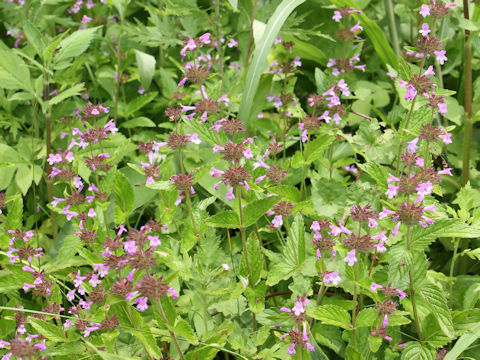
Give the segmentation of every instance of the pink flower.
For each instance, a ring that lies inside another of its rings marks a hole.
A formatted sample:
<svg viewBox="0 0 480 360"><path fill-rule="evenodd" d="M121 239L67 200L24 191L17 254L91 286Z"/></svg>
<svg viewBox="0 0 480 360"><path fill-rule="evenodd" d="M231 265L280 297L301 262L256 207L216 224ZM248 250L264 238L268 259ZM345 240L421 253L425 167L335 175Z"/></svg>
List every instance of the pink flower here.
<svg viewBox="0 0 480 360"><path fill-rule="evenodd" d="M138 249L138 248L134 240L130 241L128 241L124 242L124 249L127 254L131 255L136 253Z"/></svg>
<svg viewBox="0 0 480 360"><path fill-rule="evenodd" d="M341 11L334 11L334 14L332 18L335 22L339 22L342 18L342 16L340 12Z"/></svg>
<svg viewBox="0 0 480 360"><path fill-rule="evenodd" d="M332 284L336 286L341 280L341 279L338 274L338 272L328 272L330 273L326 273L323 278L323 282L328 285L332 283Z"/></svg>
<svg viewBox="0 0 480 360"><path fill-rule="evenodd" d="M356 253L356 249L353 249L347 253L347 255L344 260L346 262L348 262L348 266L352 266L357 262Z"/></svg>
<svg viewBox="0 0 480 360"><path fill-rule="evenodd" d="M430 7L428 5L424 4L421 7L421 9L419 13L424 18L429 15L430 15Z"/></svg>
<svg viewBox="0 0 480 360"><path fill-rule="evenodd" d="M416 138L409 142L407 148L407 149L410 153L414 153L416 152L418 148L417 144L419 139L417 136Z"/></svg>
<svg viewBox="0 0 480 360"><path fill-rule="evenodd" d="M439 135L439 138L441 138L445 144L446 145L450 144L452 143L451 136L453 134L448 133L444 128L440 129L442 130L443 134Z"/></svg>
<svg viewBox="0 0 480 360"><path fill-rule="evenodd" d="M88 15L83 15L81 22L82 24L86 24L92 21L93 19L87 16Z"/></svg>
<svg viewBox="0 0 480 360"><path fill-rule="evenodd" d="M370 288L370 290L372 293L377 291L379 289L383 288L383 286L375 283L373 281Z"/></svg>
<svg viewBox="0 0 480 360"><path fill-rule="evenodd" d="M139 311L142 312L146 311L148 309L148 305L147 304L148 298L146 297L140 297L135 299L135 303L138 305L136 306Z"/></svg>
<svg viewBox="0 0 480 360"><path fill-rule="evenodd" d="M276 215L273 220L272 223L272 225L276 228L282 227L283 223L282 215Z"/></svg>
<svg viewBox="0 0 480 360"><path fill-rule="evenodd" d="M446 54L446 50L440 50L438 51L434 51L436 58L439 62L442 66L447 59L448 61L448 58L444 55Z"/></svg>
<svg viewBox="0 0 480 360"><path fill-rule="evenodd" d="M227 46L230 48L232 48L238 45L238 43L235 39L231 38L228 43Z"/></svg>
<svg viewBox="0 0 480 360"><path fill-rule="evenodd" d="M234 188L232 186L228 191L226 195L226 199L230 201L231 201L236 198L235 197L235 196L233 192Z"/></svg>
<svg viewBox="0 0 480 360"><path fill-rule="evenodd" d="M424 37L428 38L428 34L432 31L429 28L429 27L428 23L424 23L423 22L422 27L419 31L419 33L423 35Z"/></svg>
<svg viewBox="0 0 480 360"><path fill-rule="evenodd" d="M408 100L412 100L416 97L417 93L417 91L415 87L411 84L408 84L407 89L407 91L405 95L405 99Z"/></svg>

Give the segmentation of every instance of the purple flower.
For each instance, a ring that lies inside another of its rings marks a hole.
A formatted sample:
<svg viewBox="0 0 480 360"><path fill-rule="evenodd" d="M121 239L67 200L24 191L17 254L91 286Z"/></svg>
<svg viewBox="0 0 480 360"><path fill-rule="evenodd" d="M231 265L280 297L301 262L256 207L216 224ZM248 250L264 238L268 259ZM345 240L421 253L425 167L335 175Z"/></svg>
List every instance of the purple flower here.
<svg viewBox="0 0 480 360"><path fill-rule="evenodd" d="M381 285L377 284L373 282L372 283L370 289L370 290L372 293L378 291L376 290L381 289L384 287Z"/></svg>
<svg viewBox="0 0 480 360"><path fill-rule="evenodd" d="M230 48L232 48L238 45L238 43L235 39L231 38L228 43L227 46Z"/></svg>
<svg viewBox="0 0 480 360"><path fill-rule="evenodd" d="M334 14L332 18L335 22L339 22L342 18L342 15L340 11L334 11Z"/></svg>
<svg viewBox="0 0 480 360"><path fill-rule="evenodd" d="M235 197L235 196L233 192L234 188L232 186L228 191L226 195L226 199L230 201L231 201L236 198Z"/></svg>
<svg viewBox="0 0 480 360"><path fill-rule="evenodd" d="M428 5L424 4L421 7L421 9L419 13L424 18L429 15L430 15L430 7Z"/></svg>
<svg viewBox="0 0 480 360"><path fill-rule="evenodd" d="M282 215L276 215L273 220L272 223L273 227L278 228L282 226L283 224L283 222Z"/></svg>
<svg viewBox="0 0 480 360"><path fill-rule="evenodd" d="M148 309L148 305L147 304L148 298L146 297L140 297L135 299L136 306L139 311L142 312L146 311Z"/></svg>
<svg viewBox="0 0 480 360"><path fill-rule="evenodd" d="M436 58L439 62L442 66L447 59L448 61L448 58L444 55L446 54L446 50L440 50L438 51L434 51Z"/></svg>
<svg viewBox="0 0 480 360"><path fill-rule="evenodd" d="M411 84L408 84L407 89L407 91L405 95L405 99L408 100L412 100L416 97L417 93L417 91L415 87Z"/></svg>
<svg viewBox="0 0 480 360"><path fill-rule="evenodd" d="M323 277L323 282L328 285L332 283L332 284L336 286L341 280L341 279L338 274L338 272L328 272L330 273L326 273Z"/></svg>
<svg viewBox="0 0 480 360"><path fill-rule="evenodd" d="M86 24L92 21L93 19L87 16L88 15L83 15L81 22L82 24Z"/></svg>
<svg viewBox="0 0 480 360"><path fill-rule="evenodd" d="M428 23L424 23L423 22L422 27L419 31L419 33L423 35L424 37L428 38L428 34L432 31L429 28L429 27Z"/></svg>
<svg viewBox="0 0 480 360"><path fill-rule="evenodd" d="M347 255L344 260L346 262L348 262L348 266L352 266L357 262L356 253L356 249L353 249L347 253Z"/></svg>
<svg viewBox="0 0 480 360"><path fill-rule="evenodd" d="M407 148L407 150L411 153L416 153L416 152L418 148L417 144L419 139L417 136L416 138L409 142Z"/></svg>

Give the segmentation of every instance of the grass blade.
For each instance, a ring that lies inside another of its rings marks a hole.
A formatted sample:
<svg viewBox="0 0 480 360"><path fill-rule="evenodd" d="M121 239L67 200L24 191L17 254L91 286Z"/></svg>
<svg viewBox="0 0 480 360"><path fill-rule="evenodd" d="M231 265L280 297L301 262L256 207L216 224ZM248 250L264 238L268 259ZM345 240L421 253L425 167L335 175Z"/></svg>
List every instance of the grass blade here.
<svg viewBox="0 0 480 360"><path fill-rule="evenodd" d="M275 39L283 24L287 18L295 8L304 2L306 0L284 0L276 9L274 13L269 20L261 40L257 45L253 56L253 60L248 70L245 83L244 90L240 106L239 114L240 120L247 124L249 123L251 113L250 109L259 84L260 78L267 66L267 57Z"/></svg>

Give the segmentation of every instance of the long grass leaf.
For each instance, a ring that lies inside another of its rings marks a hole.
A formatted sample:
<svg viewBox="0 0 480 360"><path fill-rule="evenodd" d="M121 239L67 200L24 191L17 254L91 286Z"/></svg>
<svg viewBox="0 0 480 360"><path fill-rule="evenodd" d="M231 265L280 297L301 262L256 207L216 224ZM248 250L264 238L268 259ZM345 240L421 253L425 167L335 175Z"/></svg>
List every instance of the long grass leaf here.
<svg viewBox="0 0 480 360"><path fill-rule="evenodd" d="M268 21L266 28L260 41L257 45L253 57L253 61L248 69L243 94L240 106L239 115L240 119L246 124L248 124L250 120L251 110L250 112L252 102L256 93L261 76L267 66L267 57L275 39L283 24L287 18L295 8L304 2L306 0L284 0L276 9L274 13Z"/></svg>

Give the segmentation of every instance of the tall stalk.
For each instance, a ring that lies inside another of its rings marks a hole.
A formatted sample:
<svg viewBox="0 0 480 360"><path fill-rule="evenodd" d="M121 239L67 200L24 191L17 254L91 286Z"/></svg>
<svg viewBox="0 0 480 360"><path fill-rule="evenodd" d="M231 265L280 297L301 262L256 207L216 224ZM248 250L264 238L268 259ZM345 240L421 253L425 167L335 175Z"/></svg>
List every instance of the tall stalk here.
<svg viewBox="0 0 480 360"><path fill-rule="evenodd" d="M401 56L400 46L395 19L395 15L393 7L392 0L385 0L386 4L386 9L388 14L389 20L390 29L392 37L393 46L396 56L399 57Z"/></svg>
<svg viewBox="0 0 480 360"><path fill-rule="evenodd" d="M419 338L420 341L423 341L423 337L419 319L418 315L418 311L416 302L415 293L415 289L413 285L413 273L412 266L409 266L409 286L410 294L412 302L412 307L414 315L414 319L417 331ZM411 225L408 225L407 230L407 236L406 238L407 248L409 252L411 249L410 241L411 231Z"/></svg>
<svg viewBox="0 0 480 360"><path fill-rule="evenodd" d="M241 235L243 247L244 258L248 273L249 280L249 284L251 285L255 294L255 285L254 287L252 272L248 256L246 235L245 233L246 229L244 225L243 213L241 197L241 189L238 185L236 189L236 194L238 201L239 212L240 228L239 228ZM253 329L255 331L257 330L256 317L255 313L252 311Z"/></svg>
<svg viewBox="0 0 480 360"><path fill-rule="evenodd" d="M473 100L472 87L472 54L470 34L470 30L465 30L464 35L464 74L465 94L464 98L465 116L465 126L463 146L463 157L462 180L463 187L469 182L469 174L471 151L472 133L473 129L472 118L472 104ZM464 256L460 259L459 270L459 274L465 274L467 271L467 264L468 258ZM464 18L468 20L469 18L469 0L463 0ZM461 239L461 251L465 250L469 245L469 240L465 239Z"/></svg>

